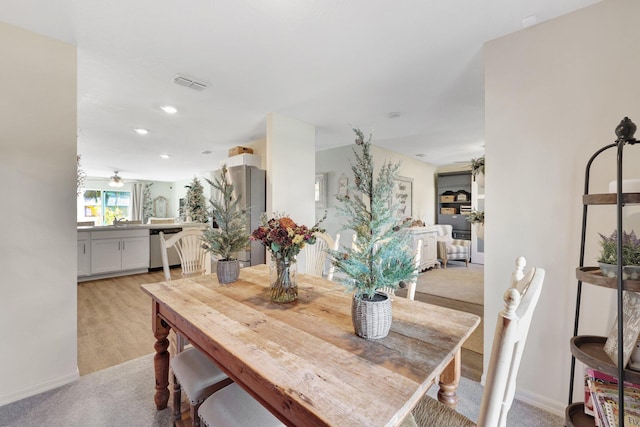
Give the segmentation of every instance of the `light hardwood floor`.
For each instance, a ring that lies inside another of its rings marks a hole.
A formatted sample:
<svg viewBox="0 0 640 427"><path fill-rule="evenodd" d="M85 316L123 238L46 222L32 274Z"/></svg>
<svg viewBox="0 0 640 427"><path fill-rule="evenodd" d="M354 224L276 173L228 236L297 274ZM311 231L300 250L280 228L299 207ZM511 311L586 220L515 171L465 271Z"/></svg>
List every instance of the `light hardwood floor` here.
<svg viewBox="0 0 640 427"><path fill-rule="evenodd" d="M140 284L151 283L165 280L162 271L78 283L78 362L80 374L85 375L154 352L154 339L151 329L151 299L139 289ZM479 381L482 371L482 355L463 348L462 359L462 375L475 381ZM434 304L473 313L482 316L482 306L421 294L416 298ZM171 276L177 279L180 275L180 269L174 269Z"/></svg>
<svg viewBox="0 0 640 427"><path fill-rule="evenodd" d="M78 283L78 364L81 376L99 370L122 363L153 352L155 340L151 328L151 298L140 290L140 284L157 282L164 280L164 274L160 271L150 273L119 277Z"/></svg>

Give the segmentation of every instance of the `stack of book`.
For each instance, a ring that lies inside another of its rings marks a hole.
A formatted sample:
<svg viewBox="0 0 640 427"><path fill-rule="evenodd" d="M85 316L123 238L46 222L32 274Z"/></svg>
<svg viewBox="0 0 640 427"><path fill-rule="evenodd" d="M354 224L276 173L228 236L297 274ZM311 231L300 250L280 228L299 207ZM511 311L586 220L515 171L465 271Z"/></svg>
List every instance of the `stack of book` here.
<svg viewBox="0 0 640 427"><path fill-rule="evenodd" d="M594 417L595 425L601 427L618 427L619 414L618 411L618 382L616 378L585 366L585 413ZM624 422L625 426L640 426L640 384L632 383L625 381L624 386Z"/></svg>

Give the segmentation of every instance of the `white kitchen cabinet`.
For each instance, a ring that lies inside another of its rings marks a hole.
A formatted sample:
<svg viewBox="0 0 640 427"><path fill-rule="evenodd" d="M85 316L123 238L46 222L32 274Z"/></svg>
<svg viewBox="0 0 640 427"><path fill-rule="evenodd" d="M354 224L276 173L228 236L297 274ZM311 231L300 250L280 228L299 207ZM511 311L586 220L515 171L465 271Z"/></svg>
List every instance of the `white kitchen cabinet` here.
<svg viewBox="0 0 640 427"><path fill-rule="evenodd" d="M149 269L149 236L148 232L142 237L131 237L123 239L122 258L122 270L142 269L140 268Z"/></svg>
<svg viewBox="0 0 640 427"><path fill-rule="evenodd" d="M422 239L421 260L419 270L422 271L428 268L441 265L437 258L437 228L426 226L428 227L412 227L409 229L412 234L414 242Z"/></svg>
<svg viewBox="0 0 640 427"><path fill-rule="evenodd" d="M149 232L145 229L140 230L116 230L91 232L91 274L96 275L131 270L137 270L148 269L149 263Z"/></svg>
<svg viewBox="0 0 640 427"><path fill-rule="evenodd" d="M91 274L91 241L89 232L78 232L77 235L77 277L87 276Z"/></svg>

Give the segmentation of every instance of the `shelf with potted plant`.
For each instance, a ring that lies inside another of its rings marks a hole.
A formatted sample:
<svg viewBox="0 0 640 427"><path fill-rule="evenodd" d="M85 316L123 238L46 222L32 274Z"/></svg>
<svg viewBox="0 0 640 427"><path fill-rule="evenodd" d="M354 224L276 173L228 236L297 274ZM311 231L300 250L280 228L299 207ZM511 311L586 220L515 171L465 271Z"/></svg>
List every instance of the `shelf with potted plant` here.
<svg viewBox="0 0 640 427"><path fill-rule="evenodd" d="M573 336L570 341L570 348L572 356L569 389L569 401L565 413L566 426L594 426L599 415L597 410L588 412L583 402L573 402L573 391L575 375L575 361L578 360L586 366L617 378L617 401L620 402L617 416L619 425L625 425L625 408L626 402L623 383L627 382L640 383L640 372L628 368L629 355L640 333L640 324L636 309L640 304L640 296L634 292L640 292L640 277L635 273L625 274L624 264L635 265L639 263L638 250L640 246L634 232L627 233L624 228L623 219L623 208L640 202L640 193L623 191L623 154L625 146L635 145L638 141L632 136L637 128L626 116L615 129L617 140L595 152L587 163L585 177L581 247L579 265L576 269L576 275L578 282ZM580 306L583 283L617 290L617 318L608 337L585 335L578 335L580 319ZM598 259L600 266L585 266L585 248L587 237L585 232L588 224L588 208L593 205L611 205L616 207L616 229L612 235L607 236L600 234L601 255ZM589 194L591 167L598 156L610 149L617 149L615 193L605 194Z"/></svg>
<svg viewBox="0 0 640 427"><path fill-rule="evenodd" d="M615 289L617 288L618 263L617 250L617 231L614 231L611 235L607 236L600 234L601 242L601 253L598 259L599 267L579 267L576 274L578 279L594 285ZM622 269L623 289L629 291L640 292L640 241L633 230L628 234L624 229L622 232L622 255L621 265Z"/></svg>

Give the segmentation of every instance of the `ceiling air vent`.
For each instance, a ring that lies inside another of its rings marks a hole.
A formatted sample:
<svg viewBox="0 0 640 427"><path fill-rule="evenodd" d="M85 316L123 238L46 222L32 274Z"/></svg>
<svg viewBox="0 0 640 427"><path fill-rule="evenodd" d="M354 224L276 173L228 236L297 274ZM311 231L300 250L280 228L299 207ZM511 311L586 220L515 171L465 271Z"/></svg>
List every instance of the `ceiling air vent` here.
<svg viewBox="0 0 640 427"><path fill-rule="evenodd" d="M199 91L201 91L207 88L207 83L199 82L183 76L177 75L173 77L173 82L178 85L193 89Z"/></svg>

